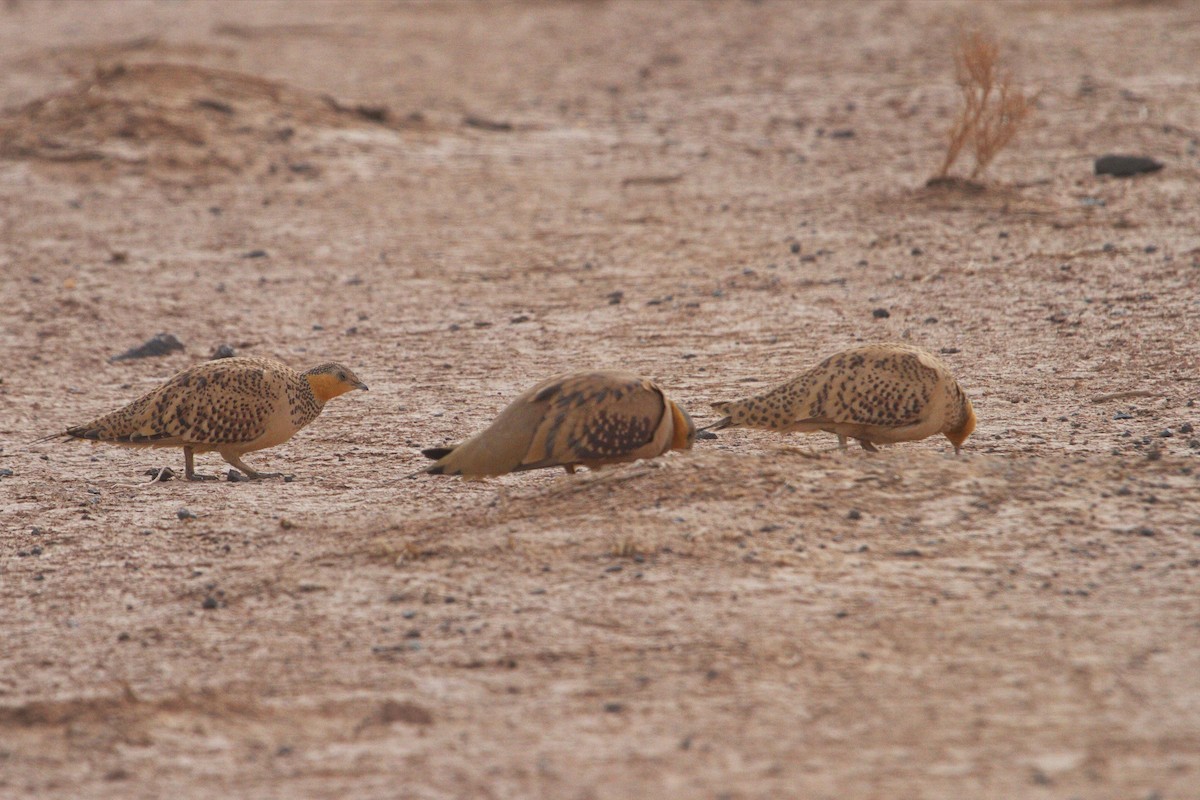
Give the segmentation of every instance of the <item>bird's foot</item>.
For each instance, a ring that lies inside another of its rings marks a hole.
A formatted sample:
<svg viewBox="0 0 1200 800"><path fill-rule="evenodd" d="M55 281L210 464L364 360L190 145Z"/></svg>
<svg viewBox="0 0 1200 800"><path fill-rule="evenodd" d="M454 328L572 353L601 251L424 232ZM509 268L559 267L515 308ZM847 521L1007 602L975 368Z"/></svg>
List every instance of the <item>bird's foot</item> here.
<svg viewBox="0 0 1200 800"><path fill-rule="evenodd" d="M218 476L196 473L192 472L185 475L186 480L191 481L213 481L218 480Z"/></svg>
<svg viewBox="0 0 1200 800"><path fill-rule="evenodd" d="M254 481L272 478L283 478L284 476L282 472L269 473L251 472L246 474L246 479Z"/></svg>
<svg viewBox="0 0 1200 800"><path fill-rule="evenodd" d="M868 452L875 453L879 452L878 448L874 444L869 441L864 439L859 439L859 444L861 445L862 449Z"/></svg>

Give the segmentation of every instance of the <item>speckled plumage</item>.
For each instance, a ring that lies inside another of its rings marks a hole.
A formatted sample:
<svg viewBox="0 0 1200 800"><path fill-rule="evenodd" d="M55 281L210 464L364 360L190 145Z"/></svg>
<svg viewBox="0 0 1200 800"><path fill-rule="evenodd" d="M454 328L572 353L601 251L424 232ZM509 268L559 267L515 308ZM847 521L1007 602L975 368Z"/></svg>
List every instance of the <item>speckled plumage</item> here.
<svg viewBox="0 0 1200 800"><path fill-rule="evenodd" d="M874 445L918 440L940 433L946 435L958 451L975 426L973 407L943 361L927 351L906 344L873 344L853 348L834 354L789 382L756 396L733 402L713 403L714 410L726 416L709 428L748 427L787 432L834 432L844 448L847 438L856 438L865 449L874 450Z"/></svg>
<svg viewBox="0 0 1200 800"><path fill-rule="evenodd" d="M428 449L423 453L438 462L418 472L474 477L493 476L519 471L560 466L571 472L579 465L591 467L658 456L672 449L689 449L696 433L690 418L651 381L626 372L596 371L556 376L529 389L506 407L488 428L457 447Z"/></svg>
<svg viewBox="0 0 1200 800"><path fill-rule="evenodd" d="M216 452L251 478L264 477L240 461L243 454L281 444L318 417L327 399L355 388L367 389L350 370L337 364L325 364L302 373L272 359L253 357L233 357L206 362L190 367L128 405L80 426L67 429L65 436L130 446L183 447L187 477L194 480L193 453Z"/></svg>

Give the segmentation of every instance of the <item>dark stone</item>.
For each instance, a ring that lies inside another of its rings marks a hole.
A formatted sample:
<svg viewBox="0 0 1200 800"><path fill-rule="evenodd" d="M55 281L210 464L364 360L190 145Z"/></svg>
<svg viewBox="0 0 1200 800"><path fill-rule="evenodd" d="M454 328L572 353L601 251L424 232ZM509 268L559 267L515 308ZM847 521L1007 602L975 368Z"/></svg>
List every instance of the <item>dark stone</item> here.
<svg viewBox="0 0 1200 800"><path fill-rule="evenodd" d="M1106 174L1121 177L1125 177L1158 171L1163 168L1163 164L1151 158L1140 156L1108 154L1097 159L1094 164L1095 174L1099 175Z"/></svg>
<svg viewBox="0 0 1200 800"><path fill-rule="evenodd" d="M182 520L191 519L195 519L196 515L192 512L186 508L180 508L176 513L178 519Z"/></svg>
<svg viewBox="0 0 1200 800"><path fill-rule="evenodd" d="M120 355L111 357L108 361L113 362L165 355L175 351L182 351L186 348L179 339L170 333L159 333L139 346L128 350Z"/></svg>
<svg viewBox="0 0 1200 800"><path fill-rule="evenodd" d="M206 610L213 610L218 608L218 602L213 596L208 596L203 600L202 604L202 608Z"/></svg>
<svg viewBox="0 0 1200 800"><path fill-rule="evenodd" d="M242 257L248 259L256 259L269 257L267 251L260 249L254 249L243 254Z"/></svg>
<svg viewBox="0 0 1200 800"><path fill-rule="evenodd" d="M209 360L215 360L234 357L236 353L235 349L230 344L220 344L213 352Z"/></svg>
<svg viewBox="0 0 1200 800"><path fill-rule="evenodd" d="M887 309L883 308L877 308L872 311L872 316L877 319L881 319L890 317L890 313Z"/></svg>

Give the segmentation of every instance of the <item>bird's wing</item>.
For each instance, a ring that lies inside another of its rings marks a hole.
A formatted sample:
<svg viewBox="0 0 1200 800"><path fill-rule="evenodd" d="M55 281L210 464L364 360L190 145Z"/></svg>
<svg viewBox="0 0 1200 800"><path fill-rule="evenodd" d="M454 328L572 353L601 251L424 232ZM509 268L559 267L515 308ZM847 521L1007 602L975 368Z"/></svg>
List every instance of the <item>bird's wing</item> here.
<svg viewBox="0 0 1200 800"><path fill-rule="evenodd" d="M598 462L629 456L654 442L663 422L665 402L662 392L650 381L621 373L588 373L569 377L545 387L532 398L532 402L545 404L545 411L519 468L528 469L577 463Z"/></svg>
<svg viewBox="0 0 1200 800"><path fill-rule="evenodd" d="M258 365L210 362L179 374L129 405L83 426L67 430L70 436L118 443L171 445L188 443L233 444L252 441L264 433L278 401L278 377Z"/></svg>
<svg viewBox="0 0 1200 800"><path fill-rule="evenodd" d="M941 379L941 370L917 352L895 349L856 355L847 370L829 369L823 381L819 381L818 396L811 407L813 417L843 423L896 427L914 424L921 420Z"/></svg>

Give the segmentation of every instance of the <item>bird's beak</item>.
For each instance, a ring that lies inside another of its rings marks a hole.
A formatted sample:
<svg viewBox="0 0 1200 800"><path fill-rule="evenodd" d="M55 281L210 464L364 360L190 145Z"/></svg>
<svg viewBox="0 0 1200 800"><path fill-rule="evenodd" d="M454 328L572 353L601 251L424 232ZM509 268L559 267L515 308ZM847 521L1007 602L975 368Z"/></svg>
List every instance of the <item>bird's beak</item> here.
<svg viewBox="0 0 1200 800"><path fill-rule="evenodd" d="M365 391L369 391L368 385L360 381L355 384L355 388Z"/></svg>

